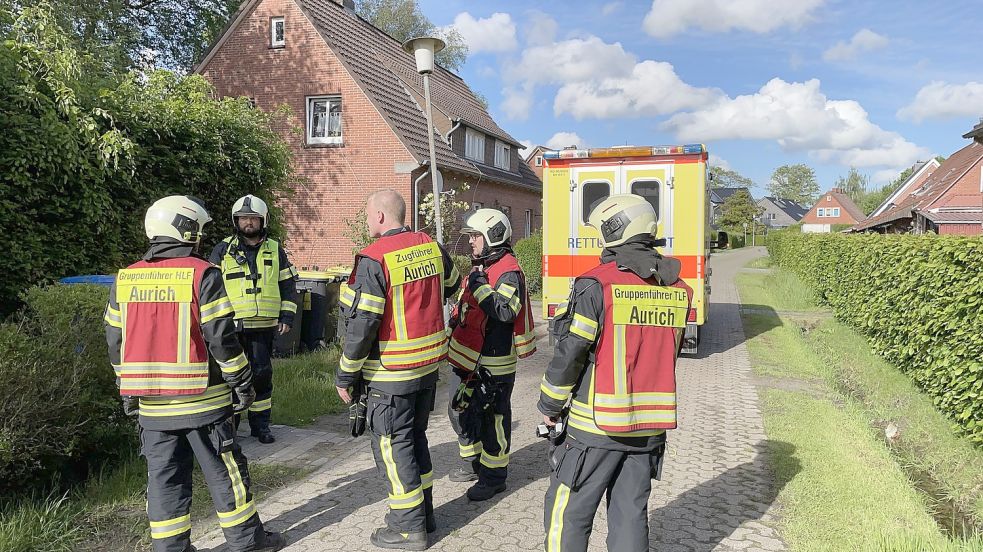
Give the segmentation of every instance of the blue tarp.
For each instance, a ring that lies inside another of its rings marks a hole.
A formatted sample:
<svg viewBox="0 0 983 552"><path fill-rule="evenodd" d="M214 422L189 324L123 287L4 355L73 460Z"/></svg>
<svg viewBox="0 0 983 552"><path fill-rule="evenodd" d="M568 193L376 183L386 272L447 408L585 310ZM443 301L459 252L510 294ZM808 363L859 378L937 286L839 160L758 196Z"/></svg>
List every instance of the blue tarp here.
<svg viewBox="0 0 983 552"><path fill-rule="evenodd" d="M86 275L84 276L80 276L66 277L59 280L60 283L65 284L94 284L107 286L111 286L115 279L115 275Z"/></svg>

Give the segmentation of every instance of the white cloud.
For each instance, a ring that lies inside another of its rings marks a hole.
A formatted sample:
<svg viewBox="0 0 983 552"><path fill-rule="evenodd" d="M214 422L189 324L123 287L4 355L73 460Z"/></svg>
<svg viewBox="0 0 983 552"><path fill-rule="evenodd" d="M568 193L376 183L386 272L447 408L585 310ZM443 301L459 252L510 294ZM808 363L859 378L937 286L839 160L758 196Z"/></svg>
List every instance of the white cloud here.
<svg viewBox="0 0 983 552"><path fill-rule="evenodd" d="M602 8L601 12L604 17L608 16L614 13L619 10L623 7L623 1L613 1L605 4Z"/></svg>
<svg viewBox="0 0 983 552"><path fill-rule="evenodd" d="M737 139L752 140L774 140L786 151L807 151L821 161L859 167L879 166L896 167L909 165L919 158L927 158L930 152L906 140L897 133L884 130L870 121L867 112L854 100L829 100L820 89L820 82L815 79L802 83L791 83L775 78L763 86L757 94L719 99L704 109L674 115L662 127L673 132L683 141L707 141Z"/></svg>
<svg viewBox="0 0 983 552"><path fill-rule="evenodd" d="M515 120L525 120L529 115L533 106L534 96L534 92L531 86L522 85L515 87L506 87L502 92L504 97L501 108L507 118Z"/></svg>
<svg viewBox="0 0 983 552"><path fill-rule="evenodd" d="M709 156L709 165L719 167L726 170L733 170L731 164L724 159L720 157L715 154L711 153Z"/></svg>
<svg viewBox="0 0 983 552"><path fill-rule="evenodd" d="M543 144L548 148L559 150L569 146L576 146L582 149L588 147L584 141L580 136L573 132L560 131L556 133Z"/></svg>
<svg viewBox="0 0 983 552"><path fill-rule="evenodd" d="M857 32L848 42L844 41L838 42L828 49L823 54L823 59L828 62L847 61L853 60L863 53L885 48L890 42L888 38L865 28Z"/></svg>
<svg viewBox="0 0 983 552"><path fill-rule="evenodd" d="M635 56L625 51L620 43L609 44L594 35L586 38L577 38L529 48L523 51L518 62L507 71L507 76L515 80L520 80L532 84L561 84L629 74L636 61Z"/></svg>
<svg viewBox="0 0 983 552"><path fill-rule="evenodd" d="M726 32L732 30L742 30L757 33L766 33L782 27L797 28L812 20L816 11L825 4L826 0L785 0L781 2L770 0L704 0L697 6L690 0L653 0L652 6L643 23L643 29L651 36L664 39L682 33L691 28L696 28L712 32Z"/></svg>
<svg viewBox="0 0 983 552"><path fill-rule="evenodd" d="M521 159L525 159L531 150L535 145L531 140L518 140L524 147L517 151Z"/></svg>
<svg viewBox="0 0 983 552"><path fill-rule="evenodd" d="M502 52L515 50L518 46L516 27L510 15L506 13L497 12L486 18L477 19L468 12L462 12L456 16L451 26L461 34L468 46L471 53L486 52Z"/></svg>
<svg viewBox="0 0 983 552"><path fill-rule="evenodd" d="M558 90L554 103L554 115L571 114L575 119L655 116L669 114L706 105L724 95L720 90L693 87L683 82L676 74L672 64L647 60L635 65L628 76L596 79L566 84Z"/></svg>
<svg viewBox="0 0 983 552"><path fill-rule="evenodd" d="M920 122L929 119L948 119L962 117L977 117L983 114L983 83L977 82L969 82L965 84L951 84L943 82L935 81L920 89L911 103L898 111L897 116L902 119Z"/></svg>
<svg viewBox="0 0 983 552"><path fill-rule="evenodd" d="M527 13L527 20L532 22L526 29L524 34L526 42L528 46L536 46L552 44L555 40L556 35L559 27L557 22L550 16L540 11L533 10Z"/></svg>

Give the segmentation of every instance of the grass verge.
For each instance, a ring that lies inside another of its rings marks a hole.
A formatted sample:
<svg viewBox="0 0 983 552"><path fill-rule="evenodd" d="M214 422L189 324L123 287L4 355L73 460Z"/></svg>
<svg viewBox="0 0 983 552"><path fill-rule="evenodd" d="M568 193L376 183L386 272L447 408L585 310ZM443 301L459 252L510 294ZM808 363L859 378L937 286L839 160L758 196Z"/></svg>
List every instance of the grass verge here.
<svg viewBox="0 0 983 552"><path fill-rule="evenodd" d="M142 458L133 458L111 473L93 478L86 486L71 495L26 501L16 505L8 505L0 514L0 550L7 552L143 552L151 550L145 506L146 465ZM280 465L254 465L250 466L251 489L257 500L306 475L310 470ZM217 526L212 502L200 470L195 468L191 514L196 536Z"/></svg>
<svg viewBox="0 0 983 552"><path fill-rule="evenodd" d="M322 415L339 412L345 408L337 394L334 383L334 377L340 354L338 347L332 347L325 350L274 360L274 383L272 419L273 423L299 427L310 424Z"/></svg>
<svg viewBox="0 0 983 552"><path fill-rule="evenodd" d="M956 436L950 423L935 410L930 399L918 391L907 377L872 353L861 335L822 312L812 301L812 292L793 276L779 272L772 274L740 274L737 280L743 304L754 303L755 308L745 313L744 322L753 369L768 388L763 393L765 427L769 437L795 444L803 470L787 484L778 497L784 506L783 534L794 550L983 550L983 538L973 537L974 527L983 527L983 452ZM794 318L773 311L799 311ZM802 312L816 312L812 318Z"/></svg>

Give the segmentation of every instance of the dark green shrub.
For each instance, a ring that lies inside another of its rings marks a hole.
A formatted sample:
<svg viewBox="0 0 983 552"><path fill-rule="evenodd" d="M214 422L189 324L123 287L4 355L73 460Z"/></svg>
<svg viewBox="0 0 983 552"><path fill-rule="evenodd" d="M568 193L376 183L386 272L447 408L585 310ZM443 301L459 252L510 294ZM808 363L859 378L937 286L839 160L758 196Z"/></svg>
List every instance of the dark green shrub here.
<svg viewBox="0 0 983 552"><path fill-rule="evenodd" d="M112 370L108 360L102 319L109 288L89 285L59 286L32 289L24 295L26 305L14 322L0 325L0 379L3 383L3 395L0 401L0 487L6 492L36 491L57 483L67 484L81 479L108 460L133 447L135 440L134 423L123 416Z"/></svg>
<svg viewBox="0 0 983 552"><path fill-rule="evenodd" d="M937 408L954 421L978 444L983 444L983 315L983 239L949 236L806 234L779 232L770 237L768 247L775 264L796 273L812 286L820 302L831 307L837 317L849 323L868 336L873 349L909 376L932 397Z"/></svg>
<svg viewBox="0 0 983 552"><path fill-rule="evenodd" d="M538 231L528 237L518 241L514 246L514 250L519 264L525 274L528 291L531 294L540 292L542 288L542 264L543 260L542 233Z"/></svg>

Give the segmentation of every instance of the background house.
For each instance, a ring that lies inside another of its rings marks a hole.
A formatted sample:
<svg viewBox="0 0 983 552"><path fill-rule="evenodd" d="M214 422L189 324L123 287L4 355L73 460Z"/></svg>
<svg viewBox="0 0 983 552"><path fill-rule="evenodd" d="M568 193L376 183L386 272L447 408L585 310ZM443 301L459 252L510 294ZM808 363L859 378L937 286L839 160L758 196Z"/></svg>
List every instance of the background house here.
<svg viewBox="0 0 983 552"><path fill-rule="evenodd" d="M854 225L864 218L863 211L839 188L834 188L822 194L818 201L809 210L801 220L803 233L817 233L832 232L832 225Z"/></svg>
<svg viewBox="0 0 983 552"><path fill-rule="evenodd" d="M884 200L867 218L875 218L904 201L922 186L930 175L941 165L937 159L933 158L926 162L918 162L911 167L911 174L899 185L897 189Z"/></svg>
<svg viewBox="0 0 983 552"><path fill-rule="evenodd" d="M929 233L967 235L979 235L983 226L983 176L980 169L983 164L983 122L962 137L974 140L970 144L950 156L916 186L909 186L909 191L895 204L855 226L852 231L887 233Z"/></svg>
<svg viewBox="0 0 983 552"><path fill-rule="evenodd" d="M528 166L540 180L542 183L544 166L543 153L551 150L545 146L537 145L528 152L524 161Z"/></svg>
<svg viewBox="0 0 983 552"><path fill-rule="evenodd" d="M269 111L286 104L292 113L279 130L293 151L295 169L304 184L283 202L288 246L294 264L305 267L351 264L352 223L362 211L367 194L386 187L400 191L408 201L408 224L422 229L422 217L417 216L419 202L431 189L424 93L413 55L404 52L400 43L355 14L351 0L246 0L195 71L205 76L222 96L248 96L258 107ZM470 188L456 198L477 207L497 207L509 214L517 240L541 226L541 183L517 154L522 145L496 124L465 82L454 73L438 67L431 76L437 164L444 178L444 190L454 190L466 183ZM455 233L445 239L451 251L465 252L468 243Z"/></svg>
<svg viewBox="0 0 983 552"><path fill-rule="evenodd" d="M766 196L757 201L757 205L763 209L760 219L763 225L771 229L779 229L786 228L800 221L809 210L808 208L788 199Z"/></svg>

